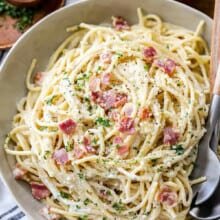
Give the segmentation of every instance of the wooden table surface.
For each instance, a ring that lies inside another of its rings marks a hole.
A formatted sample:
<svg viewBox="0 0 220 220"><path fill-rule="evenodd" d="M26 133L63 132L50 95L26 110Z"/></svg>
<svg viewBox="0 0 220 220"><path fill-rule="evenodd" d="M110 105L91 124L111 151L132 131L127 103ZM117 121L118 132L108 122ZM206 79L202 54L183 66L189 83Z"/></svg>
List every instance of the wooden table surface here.
<svg viewBox="0 0 220 220"><path fill-rule="evenodd" d="M198 9L199 10L204 12L211 17L213 17L214 11L214 4L215 0L179 0L177 1L182 2L191 6Z"/></svg>

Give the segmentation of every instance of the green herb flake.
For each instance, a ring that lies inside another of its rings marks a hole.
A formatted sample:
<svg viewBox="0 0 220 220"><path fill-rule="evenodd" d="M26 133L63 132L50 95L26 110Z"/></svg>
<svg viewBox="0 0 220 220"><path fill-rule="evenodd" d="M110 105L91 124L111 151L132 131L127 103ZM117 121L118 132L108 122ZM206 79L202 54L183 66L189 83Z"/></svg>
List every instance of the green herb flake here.
<svg viewBox="0 0 220 220"><path fill-rule="evenodd" d="M181 83L179 82L177 82L177 86L180 87L181 85Z"/></svg>
<svg viewBox="0 0 220 220"><path fill-rule="evenodd" d="M66 151L68 152L72 151L74 146L73 142L70 141L69 140L65 146Z"/></svg>
<svg viewBox="0 0 220 220"><path fill-rule="evenodd" d="M155 165L157 161L157 159L151 159L152 166L153 165Z"/></svg>
<svg viewBox="0 0 220 220"><path fill-rule="evenodd" d="M88 216L86 215L79 217L78 220L88 220Z"/></svg>
<svg viewBox="0 0 220 220"><path fill-rule="evenodd" d="M103 69L101 68L103 67L99 66L98 65L97 72L99 72Z"/></svg>
<svg viewBox="0 0 220 220"><path fill-rule="evenodd" d="M53 96L47 99L46 102L47 105L52 105L57 96L55 95L53 95Z"/></svg>
<svg viewBox="0 0 220 220"><path fill-rule="evenodd" d="M107 217L104 216L102 219L103 220L107 220Z"/></svg>
<svg viewBox="0 0 220 220"><path fill-rule="evenodd" d="M87 102L91 103L90 102L90 99L88 97L84 97L84 101Z"/></svg>
<svg viewBox="0 0 220 220"><path fill-rule="evenodd" d="M100 117L96 120L96 124L102 125L104 127L110 127L110 121L107 119L105 119L101 117Z"/></svg>
<svg viewBox="0 0 220 220"><path fill-rule="evenodd" d="M80 80L78 81L82 80L85 81L89 79L90 75L90 73L83 73L82 75L81 73L77 79L77 81Z"/></svg>
<svg viewBox="0 0 220 220"><path fill-rule="evenodd" d="M92 141L93 144L96 145L97 145L98 141L98 139L94 138Z"/></svg>
<svg viewBox="0 0 220 220"><path fill-rule="evenodd" d="M90 203L91 203L91 200L87 198L86 198L83 203L84 203L85 207L86 206Z"/></svg>
<svg viewBox="0 0 220 220"><path fill-rule="evenodd" d="M113 208L120 213L121 211L125 210L125 208L123 204L122 204L120 200L118 203L113 203L112 208Z"/></svg>
<svg viewBox="0 0 220 220"><path fill-rule="evenodd" d="M43 131L47 129L47 127L45 126L40 126L39 129L41 131Z"/></svg>
<svg viewBox="0 0 220 220"><path fill-rule="evenodd" d="M65 192L62 192L61 190L60 195L61 197L67 199L71 198L70 197L70 194L69 194Z"/></svg>
<svg viewBox="0 0 220 220"><path fill-rule="evenodd" d="M77 205L76 206L77 209L81 209L81 206Z"/></svg>
<svg viewBox="0 0 220 220"><path fill-rule="evenodd" d="M148 64L144 65L145 72L146 70L148 72L150 68L150 66L151 65Z"/></svg>
<svg viewBox="0 0 220 220"><path fill-rule="evenodd" d="M47 151L45 151L43 158L46 160L50 155L51 157L51 153L48 149Z"/></svg>
<svg viewBox="0 0 220 220"><path fill-rule="evenodd" d="M118 58L124 57L123 56L123 54L119 52L114 53L118 56Z"/></svg>
<svg viewBox="0 0 220 220"><path fill-rule="evenodd" d="M85 179L85 178L84 174L80 172L80 173L77 174L80 179Z"/></svg>
<svg viewBox="0 0 220 220"><path fill-rule="evenodd" d="M106 193L108 196L112 195L111 191L107 190Z"/></svg>
<svg viewBox="0 0 220 220"><path fill-rule="evenodd" d="M174 150L177 155L182 155L184 152L184 147L183 149L182 145L178 144L180 145L173 145L171 148L171 150Z"/></svg>

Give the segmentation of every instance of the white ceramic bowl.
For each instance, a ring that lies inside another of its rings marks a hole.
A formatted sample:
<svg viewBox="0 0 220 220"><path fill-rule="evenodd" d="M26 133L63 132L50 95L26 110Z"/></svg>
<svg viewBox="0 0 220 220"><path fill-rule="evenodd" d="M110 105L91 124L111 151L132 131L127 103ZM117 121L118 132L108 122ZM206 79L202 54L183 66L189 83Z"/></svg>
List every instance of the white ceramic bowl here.
<svg viewBox="0 0 220 220"><path fill-rule="evenodd" d="M5 136L10 130L13 116L16 112L16 103L26 94L25 81L26 74L32 59L36 57L38 61L37 70L43 70L50 56L57 47L68 35L65 31L66 27L83 22L98 24L105 22L111 22L111 15L120 15L124 17L131 23L137 22L137 17L136 8L140 7L149 13L155 13L160 16L163 20L182 26L189 29L195 30L196 27L200 20L205 20L206 24L204 35L207 42L210 43L212 20L207 16L189 7L171 0L86 0L79 1L52 14L44 19L28 31L15 45L11 50L0 69L0 157L0 172L6 184L14 196L18 203L28 215L28 219L35 219L39 220L43 219L38 212L42 204L33 199L29 187L21 181L15 181L12 175L12 168L14 164L14 158L5 154L3 147Z"/></svg>

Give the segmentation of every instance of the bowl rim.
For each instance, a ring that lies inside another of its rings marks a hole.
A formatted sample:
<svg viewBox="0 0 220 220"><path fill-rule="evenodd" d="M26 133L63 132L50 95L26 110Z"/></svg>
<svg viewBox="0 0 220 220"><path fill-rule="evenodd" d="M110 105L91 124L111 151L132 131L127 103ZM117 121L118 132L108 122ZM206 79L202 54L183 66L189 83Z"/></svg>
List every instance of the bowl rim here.
<svg viewBox="0 0 220 220"><path fill-rule="evenodd" d="M74 0L74 2L70 3L46 16L43 18L24 33L8 52L4 58L4 59L0 65L0 76L7 63L17 46L23 42L27 36L29 36L33 30L39 26L41 26L46 20L50 19L60 13L62 13L69 8L71 8L84 3L93 1L95 0ZM180 2L172 0L163 0L164 2L175 5L176 6L182 8L182 10L186 10L191 12L189 13L193 13L201 17L204 17L211 25L213 21L213 19L203 12L190 6ZM24 205L20 200L15 194L8 184L9 181L5 178L5 174L2 171L0 166L0 178L3 183L7 189L11 194L13 198L19 207L25 214L28 218L28 219L32 219L34 220L30 213L27 211ZM7 154L6 153L3 148L4 154L5 155Z"/></svg>

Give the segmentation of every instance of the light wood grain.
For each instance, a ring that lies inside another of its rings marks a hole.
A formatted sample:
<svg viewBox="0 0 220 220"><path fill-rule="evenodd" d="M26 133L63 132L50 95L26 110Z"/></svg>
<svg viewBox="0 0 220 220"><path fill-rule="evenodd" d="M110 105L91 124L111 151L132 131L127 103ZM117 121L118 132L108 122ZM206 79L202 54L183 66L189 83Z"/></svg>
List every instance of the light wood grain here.
<svg viewBox="0 0 220 220"><path fill-rule="evenodd" d="M220 66L219 64L216 76L214 85L213 94L220 95Z"/></svg>
<svg viewBox="0 0 220 220"><path fill-rule="evenodd" d="M212 35L211 50L211 65L210 76L211 88L213 88L218 67L220 60L220 0L216 0L215 3L215 7L214 18ZM219 81L220 79L220 78L218 79Z"/></svg>

